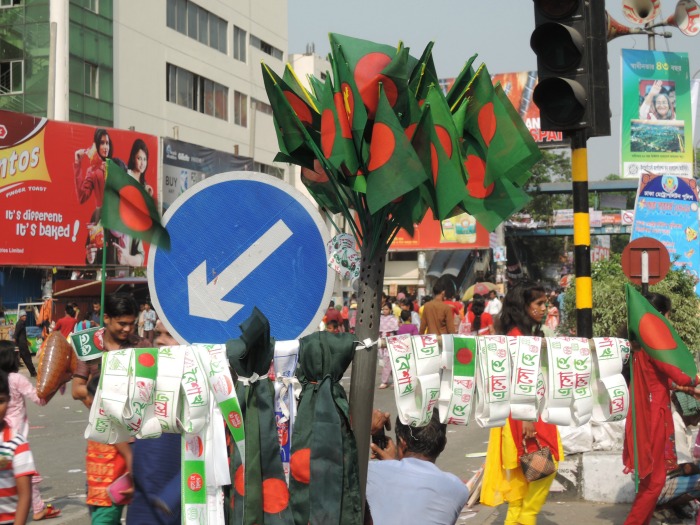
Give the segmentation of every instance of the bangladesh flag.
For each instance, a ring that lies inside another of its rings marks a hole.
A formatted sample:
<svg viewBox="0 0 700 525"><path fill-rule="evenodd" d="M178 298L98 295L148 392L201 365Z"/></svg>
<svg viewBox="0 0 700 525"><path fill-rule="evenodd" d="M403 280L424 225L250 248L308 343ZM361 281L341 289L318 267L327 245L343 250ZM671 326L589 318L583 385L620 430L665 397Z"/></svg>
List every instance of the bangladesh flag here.
<svg viewBox="0 0 700 525"><path fill-rule="evenodd" d="M380 91L375 124L373 126L368 167L369 173L367 177L367 203L369 211L372 215L393 201L402 197L422 184L427 178L421 162L412 146L380 85Z"/></svg>
<svg viewBox="0 0 700 525"><path fill-rule="evenodd" d="M665 317L660 313L630 284L626 284L626 297L628 313L628 327L630 340L638 342L649 356L653 359L656 366L674 381L679 384L690 384L697 374L697 369L694 358L685 344Z"/></svg>
<svg viewBox="0 0 700 525"><path fill-rule="evenodd" d="M101 221L104 227L113 230L126 234L166 249L170 249L170 238L168 233L161 223L155 202L142 185L127 173L117 164L110 159L106 161L107 171L103 206L101 214Z"/></svg>

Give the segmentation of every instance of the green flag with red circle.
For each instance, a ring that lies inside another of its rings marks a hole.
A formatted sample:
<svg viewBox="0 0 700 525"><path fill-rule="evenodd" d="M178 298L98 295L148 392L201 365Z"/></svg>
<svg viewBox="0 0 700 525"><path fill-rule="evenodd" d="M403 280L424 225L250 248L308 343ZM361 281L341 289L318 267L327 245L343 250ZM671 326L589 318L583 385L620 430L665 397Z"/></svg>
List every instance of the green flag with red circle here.
<svg viewBox="0 0 700 525"><path fill-rule="evenodd" d="M367 203L370 213L375 213L388 204L403 197L407 193L413 190L426 180L427 176L417 155L384 93L382 84L380 90L375 122L373 127L369 151L367 186Z"/></svg>
<svg viewBox="0 0 700 525"><path fill-rule="evenodd" d="M654 361L656 366L677 383L684 375L693 380L697 374L697 367L693 356L666 317L659 312L630 284L626 284L626 296L628 316L628 328L630 340L637 342Z"/></svg>
<svg viewBox="0 0 700 525"><path fill-rule="evenodd" d="M106 228L120 232L166 249L170 249L170 236L162 224L155 202L142 185L111 159L106 159L107 172L103 205L101 212L101 224Z"/></svg>

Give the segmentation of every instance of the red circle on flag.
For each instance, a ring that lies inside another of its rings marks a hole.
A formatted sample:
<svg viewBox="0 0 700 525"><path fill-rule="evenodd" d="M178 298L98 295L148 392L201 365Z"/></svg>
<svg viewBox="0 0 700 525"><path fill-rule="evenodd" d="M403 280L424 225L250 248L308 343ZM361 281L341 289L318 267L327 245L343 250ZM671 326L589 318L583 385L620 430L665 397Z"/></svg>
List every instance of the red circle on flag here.
<svg viewBox="0 0 700 525"><path fill-rule="evenodd" d="M194 473L189 476L187 481L188 487L191 491L197 492L202 489L203 485L203 480L201 475Z"/></svg>
<svg viewBox="0 0 700 525"><path fill-rule="evenodd" d="M464 164L468 174L467 190L470 196L476 198L483 199L489 196L493 192L494 186L494 182L487 187L484 187L485 171L485 163L481 158L475 155L468 155L468 156Z"/></svg>
<svg viewBox="0 0 700 525"><path fill-rule="evenodd" d="M311 125L313 121L311 111L305 103L294 93L288 91L284 91L285 96L298 118L306 125Z"/></svg>
<svg viewBox="0 0 700 525"><path fill-rule="evenodd" d="M287 508L289 501L289 492L285 481L275 478L270 478L263 481L262 485L263 505L264 512L270 514L277 514Z"/></svg>
<svg viewBox="0 0 700 525"><path fill-rule="evenodd" d="M292 477L298 482L308 484L310 481L310 448L304 448L298 450L293 453L290 459L290 468Z"/></svg>
<svg viewBox="0 0 700 525"><path fill-rule="evenodd" d="M449 158L453 157L452 156L453 150L451 138L449 132L445 127L438 125L435 126L435 131L438 138L442 147Z"/></svg>
<svg viewBox="0 0 700 525"><path fill-rule="evenodd" d="M495 134L497 126L497 123L494 111L494 107L492 102L487 102L480 110L478 116L478 125L483 138L488 147Z"/></svg>
<svg viewBox="0 0 700 525"><path fill-rule="evenodd" d="M322 151L325 157L329 158L332 153L336 135L335 121L332 109L324 109L321 118L321 141Z"/></svg>
<svg viewBox="0 0 700 525"><path fill-rule="evenodd" d="M351 139L352 135L350 125L348 118L348 114L344 102L342 93L334 93L333 96L342 137L347 139Z"/></svg>
<svg viewBox="0 0 700 525"><path fill-rule="evenodd" d="M236 412L231 412L228 417L230 422L234 428L238 428L241 426L241 422L242 422L240 414Z"/></svg>
<svg viewBox="0 0 700 525"><path fill-rule="evenodd" d="M439 171L439 160L435 144L431 142L430 144L431 164L431 172L433 179L434 184L437 184L438 175Z"/></svg>
<svg viewBox="0 0 700 525"><path fill-rule="evenodd" d="M302 167L301 172L302 177L307 179L312 182L319 183L324 183L329 181L327 174L325 172L315 160L314 162L314 166L318 166L316 170L310 170L312 169Z"/></svg>
<svg viewBox="0 0 700 525"><path fill-rule="evenodd" d="M395 137L390 127L383 123L377 121L373 128L370 149L370 158L368 168L370 171L377 170L387 163L394 153L396 145Z"/></svg>
<svg viewBox="0 0 700 525"><path fill-rule="evenodd" d="M373 119L375 115L378 103L379 91L378 85L381 81L387 99L392 107L395 105L397 99L398 91L396 86L393 81L380 73L391 61L391 57L383 53L373 52L364 56L357 62L354 72L354 78L359 92L365 105L368 110L368 117Z"/></svg>
<svg viewBox="0 0 700 525"><path fill-rule="evenodd" d="M242 496L245 496L244 470L244 466L242 465L237 468L237 469L234 475L234 487L237 493Z"/></svg>
<svg viewBox="0 0 700 525"><path fill-rule="evenodd" d="M119 214L122 221L127 228L140 232L146 231L152 227L153 222L150 216L148 207L142 194L137 187L127 185L119 190Z"/></svg>
<svg viewBox="0 0 700 525"><path fill-rule="evenodd" d="M139 364L145 367L151 367L155 365L155 359L153 355L149 353L143 353L139 356L138 361L139 359Z"/></svg>
<svg viewBox="0 0 700 525"><path fill-rule="evenodd" d="M467 365L471 363L473 359L473 352L468 348L460 348L457 352L456 358L459 363Z"/></svg>
<svg viewBox="0 0 700 525"><path fill-rule="evenodd" d="M660 351L665 350L672 350L677 348L677 344L669 328L663 320L651 313L645 313L641 318L639 322L639 334L642 340L643 344L652 349Z"/></svg>

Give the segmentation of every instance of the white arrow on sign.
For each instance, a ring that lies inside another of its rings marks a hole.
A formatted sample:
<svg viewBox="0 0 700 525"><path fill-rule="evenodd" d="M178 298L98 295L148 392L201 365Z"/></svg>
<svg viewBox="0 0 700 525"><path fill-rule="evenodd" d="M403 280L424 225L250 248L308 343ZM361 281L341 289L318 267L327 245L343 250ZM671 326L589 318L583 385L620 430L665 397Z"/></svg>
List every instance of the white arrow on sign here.
<svg viewBox="0 0 700 525"><path fill-rule="evenodd" d="M210 282L208 283L206 259L188 275L188 289L189 315L227 322L245 305L222 300L228 294L254 270L279 248L285 241L291 237L292 232L284 222L280 219L264 234Z"/></svg>

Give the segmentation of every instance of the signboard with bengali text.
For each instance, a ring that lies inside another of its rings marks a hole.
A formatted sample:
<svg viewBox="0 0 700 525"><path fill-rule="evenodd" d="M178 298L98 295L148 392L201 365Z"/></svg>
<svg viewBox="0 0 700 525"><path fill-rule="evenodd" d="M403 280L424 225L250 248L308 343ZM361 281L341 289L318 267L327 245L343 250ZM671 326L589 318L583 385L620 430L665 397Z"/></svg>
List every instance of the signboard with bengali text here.
<svg viewBox="0 0 700 525"><path fill-rule="evenodd" d="M692 115L690 95L690 76L688 54L667 52L623 49L622 54L622 95L621 144L622 176L632 178L647 174L693 177L693 156Z"/></svg>

